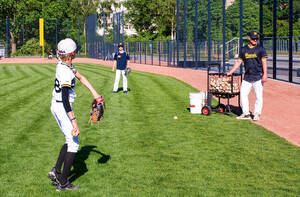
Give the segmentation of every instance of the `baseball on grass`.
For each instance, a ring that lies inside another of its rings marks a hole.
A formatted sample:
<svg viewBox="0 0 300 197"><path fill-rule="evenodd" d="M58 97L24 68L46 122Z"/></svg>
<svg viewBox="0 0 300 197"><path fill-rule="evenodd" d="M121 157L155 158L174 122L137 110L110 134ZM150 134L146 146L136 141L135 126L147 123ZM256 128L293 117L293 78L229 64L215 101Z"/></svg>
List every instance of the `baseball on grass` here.
<svg viewBox="0 0 300 197"><path fill-rule="evenodd" d="M176 116L174 116L173 119L176 120L179 118Z"/></svg>

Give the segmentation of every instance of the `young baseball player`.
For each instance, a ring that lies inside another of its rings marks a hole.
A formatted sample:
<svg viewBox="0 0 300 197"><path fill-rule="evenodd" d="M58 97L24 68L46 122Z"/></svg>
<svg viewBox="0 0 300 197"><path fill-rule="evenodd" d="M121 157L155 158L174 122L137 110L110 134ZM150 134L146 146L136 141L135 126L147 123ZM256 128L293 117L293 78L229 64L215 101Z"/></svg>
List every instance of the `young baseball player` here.
<svg viewBox="0 0 300 197"><path fill-rule="evenodd" d="M75 190L80 188L75 186L68 181L68 176L74 159L79 147L78 135L81 134L72 107L76 97L75 90L75 77L86 87L88 88L97 102L103 102L103 98L99 95L86 78L77 71L72 62L76 55L77 47L74 41L70 38L66 38L58 43L58 51L59 61L56 68L56 72L54 88L52 94L51 111L61 130L66 140L60 151L56 164L48 174L48 176L52 181L54 185L57 185L56 191L65 190ZM64 164L63 171L60 170Z"/></svg>
<svg viewBox="0 0 300 197"><path fill-rule="evenodd" d="M119 84L120 76L122 73L123 81L123 90L124 94L128 94L127 85L127 79L126 70L127 66L129 69L128 65L130 58L128 54L124 51L124 47L123 43L119 43L118 48L119 49L117 53L115 53L114 58L115 61L114 61L112 69L113 73L115 70L116 65L117 67L113 91L113 93L117 93Z"/></svg>
<svg viewBox="0 0 300 197"><path fill-rule="evenodd" d="M235 63L233 67L226 75L230 75L236 71L244 61L245 70L245 74L241 86L240 94L241 98L242 108L243 113L236 119L249 119L251 118L249 110L249 105L248 96L253 86L255 92L256 98L253 121L258 121L262 112L263 100L263 83L267 81L267 55L266 51L262 46L258 45L258 32L254 31L248 32L248 37L249 43L241 49L238 60Z"/></svg>

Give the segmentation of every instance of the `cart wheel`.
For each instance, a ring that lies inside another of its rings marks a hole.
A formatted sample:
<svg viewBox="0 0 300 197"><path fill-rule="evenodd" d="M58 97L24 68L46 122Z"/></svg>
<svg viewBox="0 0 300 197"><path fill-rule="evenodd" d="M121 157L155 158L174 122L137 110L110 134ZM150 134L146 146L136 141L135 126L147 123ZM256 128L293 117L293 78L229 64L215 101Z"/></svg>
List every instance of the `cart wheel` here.
<svg viewBox="0 0 300 197"><path fill-rule="evenodd" d="M223 104L221 104L217 106L217 111L222 113L223 112L227 111L226 110L226 106Z"/></svg>
<svg viewBox="0 0 300 197"><path fill-rule="evenodd" d="M201 109L202 114L207 116L210 115L211 111L212 111L211 108L212 107L206 106L202 107L202 111Z"/></svg>
<svg viewBox="0 0 300 197"><path fill-rule="evenodd" d="M226 105L226 108L225 108L227 112L231 112L232 111L230 105Z"/></svg>

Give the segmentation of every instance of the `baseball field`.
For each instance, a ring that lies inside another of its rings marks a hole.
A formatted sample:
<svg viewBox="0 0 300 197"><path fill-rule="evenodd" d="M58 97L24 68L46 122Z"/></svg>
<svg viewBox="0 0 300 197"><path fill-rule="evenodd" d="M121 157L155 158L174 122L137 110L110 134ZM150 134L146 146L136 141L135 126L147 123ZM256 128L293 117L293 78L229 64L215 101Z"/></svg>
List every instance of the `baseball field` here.
<svg viewBox="0 0 300 197"><path fill-rule="evenodd" d="M269 131L247 120L241 121L227 115L214 113L210 116L195 115L189 113L189 92L196 92L196 89L174 78L135 71L131 73L128 79L129 95L124 95L121 90L118 94L112 94L114 75L110 67L82 63L76 65L80 73L85 75L98 92L104 96L107 107L101 125L88 125L92 97L88 90L77 81L76 90L77 98L73 107L81 131L80 138L80 149L76 156L70 177L74 185L80 186L81 190L57 192L47 177L47 173L55 164L60 149L64 142L64 138L50 111L51 94L54 84L55 64L0 64L0 113L0 196L6 197L77 196L83 197L97 196L206 196L300 196L300 149Z"/></svg>

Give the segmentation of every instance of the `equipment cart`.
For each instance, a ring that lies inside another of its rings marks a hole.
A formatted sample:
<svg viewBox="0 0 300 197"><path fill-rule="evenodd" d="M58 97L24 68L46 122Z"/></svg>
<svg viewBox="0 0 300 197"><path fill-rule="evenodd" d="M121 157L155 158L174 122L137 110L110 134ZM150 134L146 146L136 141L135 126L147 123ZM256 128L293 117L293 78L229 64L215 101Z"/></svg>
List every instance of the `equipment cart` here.
<svg viewBox="0 0 300 197"><path fill-rule="evenodd" d="M242 74L235 74L235 73L228 77L225 73L221 73L220 70L221 67L219 63L213 63L208 65L207 72L207 96L206 103L202 108L202 114L205 115L211 115L209 114L213 111L224 113L227 113L228 115L232 115L230 105L230 99L236 97L234 96L238 96L238 104L240 108L240 88L242 80ZM214 96L218 98L218 105L215 107L212 106L212 96ZM225 105L221 103L221 99L227 99L227 105ZM217 71L216 69L212 70L212 68L216 68L217 66Z"/></svg>

